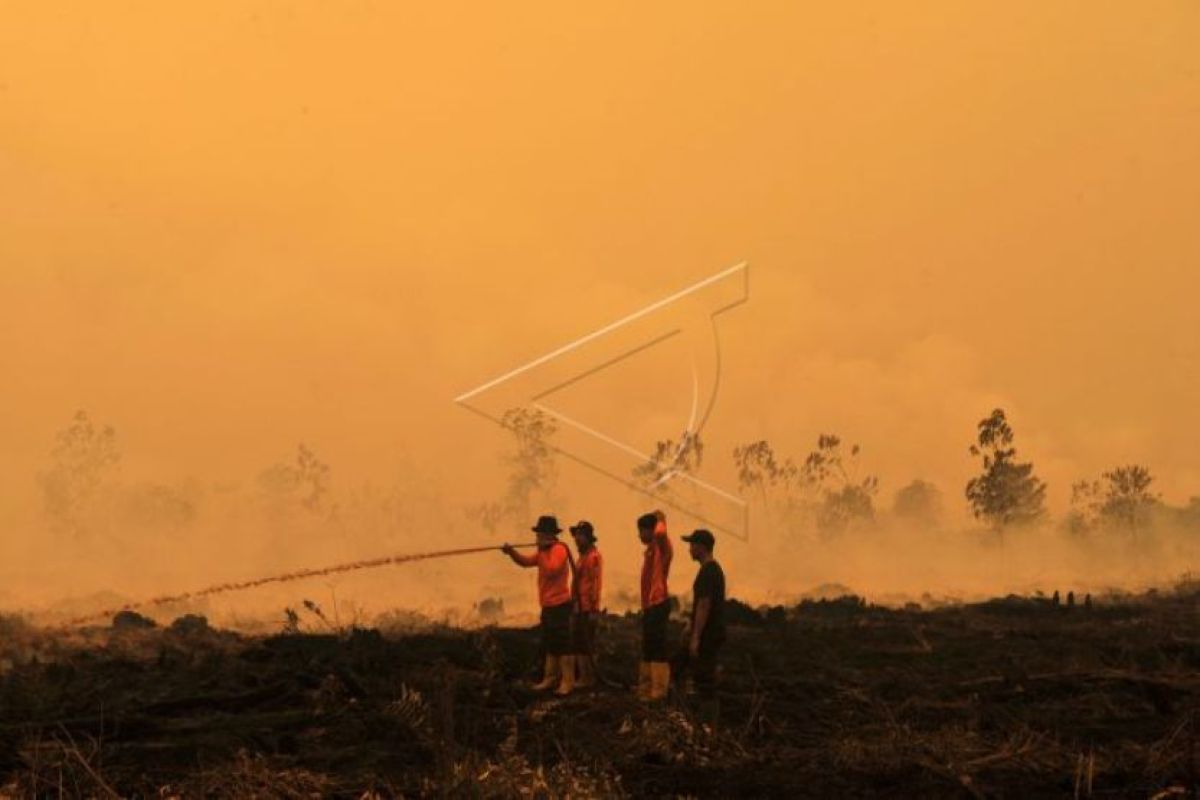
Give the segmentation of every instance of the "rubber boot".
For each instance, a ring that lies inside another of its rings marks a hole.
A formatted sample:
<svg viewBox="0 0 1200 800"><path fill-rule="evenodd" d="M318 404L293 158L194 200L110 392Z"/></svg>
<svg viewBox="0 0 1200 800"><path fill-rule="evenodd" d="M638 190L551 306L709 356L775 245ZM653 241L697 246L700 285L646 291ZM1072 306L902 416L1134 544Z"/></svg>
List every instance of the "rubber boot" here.
<svg viewBox="0 0 1200 800"><path fill-rule="evenodd" d="M545 659L543 678L539 683L533 685L532 689L536 691L541 691L553 688L558 684L561 676L561 662L559 656L547 655Z"/></svg>
<svg viewBox="0 0 1200 800"><path fill-rule="evenodd" d="M588 655L580 655L575 658L577 673L576 688L584 689L593 687L595 684L595 667L594 656Z"/></svg>
<svg viewBox="0 0 1200 800"><path fill-rule="evenodd" d="M649 699L653 701L664 700L667 696L670 683L670 666L669 662L650 662L651 684Z"/></svg>
<svg viewBox="0 0 1200 800"><path fill-rule="evenodd" d="M558 687L555 691L555 695L562 696L570 694L573 690L575 686L576 666L578 662L578 657L571 655L561 656L561 681Z"/></svg>
<svg viewBox="0 0 1200 800"><path fill-rule="evenodd" d="M644 661L640 661L639 666L637 693L638 700L649 700L652 688L651 667L650 662Z"/></svg>

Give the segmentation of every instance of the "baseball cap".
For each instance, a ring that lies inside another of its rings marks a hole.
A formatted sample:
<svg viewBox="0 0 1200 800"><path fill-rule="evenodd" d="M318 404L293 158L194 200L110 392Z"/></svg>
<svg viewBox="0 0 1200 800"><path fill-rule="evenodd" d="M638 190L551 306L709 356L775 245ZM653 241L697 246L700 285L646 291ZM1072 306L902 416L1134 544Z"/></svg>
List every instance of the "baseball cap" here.
<svg viewBox="0 0 1200 800"><path fill-rule="evenodd" d="M569 528L571 534L580 533L586 536L590 539L594 541L596 538L592 524L586 520L582 520Z"/></svg>
<svg viewBox="0 0 1200 800"><path fill-rule="evenodd" d="M693 543L697 543L708 547L713 548L715 544L715 537L711 532L705 529L696 529L690 535L686 535L681 537L684 542Z"/></svg>

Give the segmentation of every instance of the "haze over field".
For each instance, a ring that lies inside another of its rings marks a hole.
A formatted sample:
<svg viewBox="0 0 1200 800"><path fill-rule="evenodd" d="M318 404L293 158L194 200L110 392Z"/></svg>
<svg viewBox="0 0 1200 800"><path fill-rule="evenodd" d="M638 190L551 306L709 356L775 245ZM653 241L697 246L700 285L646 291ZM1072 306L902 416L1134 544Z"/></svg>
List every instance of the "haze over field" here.
<svg viewBox="0 0 1200 800"><path fill-rule="evenodd" d="M831 542L797 535L758 512L748 542L721 541L733 593L766 601L834 581L871 595L957 594L1161 582L1198 567L1198 532L1167 525L1152 542L1080 545L1059 530L1073 483L1122 464L1147 464L1164 503L1180 508L1200 492L1200 333L1195 306L1200 290L1200 5L1024 2L986 9L941 1L915 10L898 4L606 7L273 3L119 4L7 2L0 21L0 606L44 605L106 589L131 597L351 558L526 538L514 519L489 532L468 511L505 493L511 436L452 402L462 392L744 259L751 265L748 301L717 318L723 362L719 394L705 429L701 478L735 490L734 446L761 439L800 461L826 432L861 446L861 473L879 476L877 529ZM564 403L617 424L644 451L684 429L692 400L691 353L669 342L576 385ZM977 422L998 406L1009 412L1019 453L1046 482L1050 523L999 550L979 544L962 489L980 466L968 453ZM335 592L367 607L463 608L489 595L530 603L532 577L486 555L339 578ZM564 522L592 518L611 567L610 602L633 587L639 557L632 519L656 502L566 461L545 504ZM54 531L44 492L56 436L82 408L97 429L112 425L120 457L79 532ZM906 529L889 516L893 495L917 477L940 488L946 515L938 531ZM310 506L275 482L303 442L328 469L327 492ZM221 600L225 612L249 614L331 591L321 582ZM681 551L673 589L691 583ZM676 534L697 524L682 512L671 516Z"/></svg>

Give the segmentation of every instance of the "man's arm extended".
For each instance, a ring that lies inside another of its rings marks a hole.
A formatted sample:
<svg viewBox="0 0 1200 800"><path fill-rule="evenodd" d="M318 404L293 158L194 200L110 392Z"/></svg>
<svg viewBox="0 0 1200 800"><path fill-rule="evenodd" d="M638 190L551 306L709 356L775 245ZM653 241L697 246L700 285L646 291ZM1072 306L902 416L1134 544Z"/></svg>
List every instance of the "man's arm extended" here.
<svg viewBox="0 0 1200 800"><path fill-rule="evenodd" d="M518 552L515 548L506 543L501 550L506 554L518 565L524 567L532 567L537 565L537 555L524 555Z"/></svg>

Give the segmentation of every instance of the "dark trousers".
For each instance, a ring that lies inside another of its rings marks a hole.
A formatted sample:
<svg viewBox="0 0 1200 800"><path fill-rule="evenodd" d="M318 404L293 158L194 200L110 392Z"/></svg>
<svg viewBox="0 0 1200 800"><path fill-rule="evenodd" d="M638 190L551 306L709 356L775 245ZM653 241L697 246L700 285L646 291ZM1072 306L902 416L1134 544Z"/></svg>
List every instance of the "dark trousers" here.
<svg viewBox="0 0 1200 800"><path fill-rule="evenodd" d="M697 693L701 698L714 698L716 693L716 677L719 654L723 644L723 639L701 636L697 657L692 657L687 644L681 647L672 660L672 673L680 677L690 674Z"/></svg>
<svg viewBox="0 0 1200 800"><path fill-rule="evenodd" d="M598 614L594 613L579 612L572 617L572 636L573 652L578 655L590 656L594 654L595 640Z"/></svg>
<svg viewBox="0 0 1200 800"><path fill-rule="evenodd" d="M668 660L667 634L669 614L669 602L665 601L643 610L642 615L642 631L643 637L642 660L652 662L663 662Z"/></svg>
<svg viewBox="0 0 1200 800"><path fill-rule="evenodd" d="M571 603L567 602L559 605L543 608L541 612L541 635L543 649L546 655L557 656L568 655L571 651Z"/></svg>

